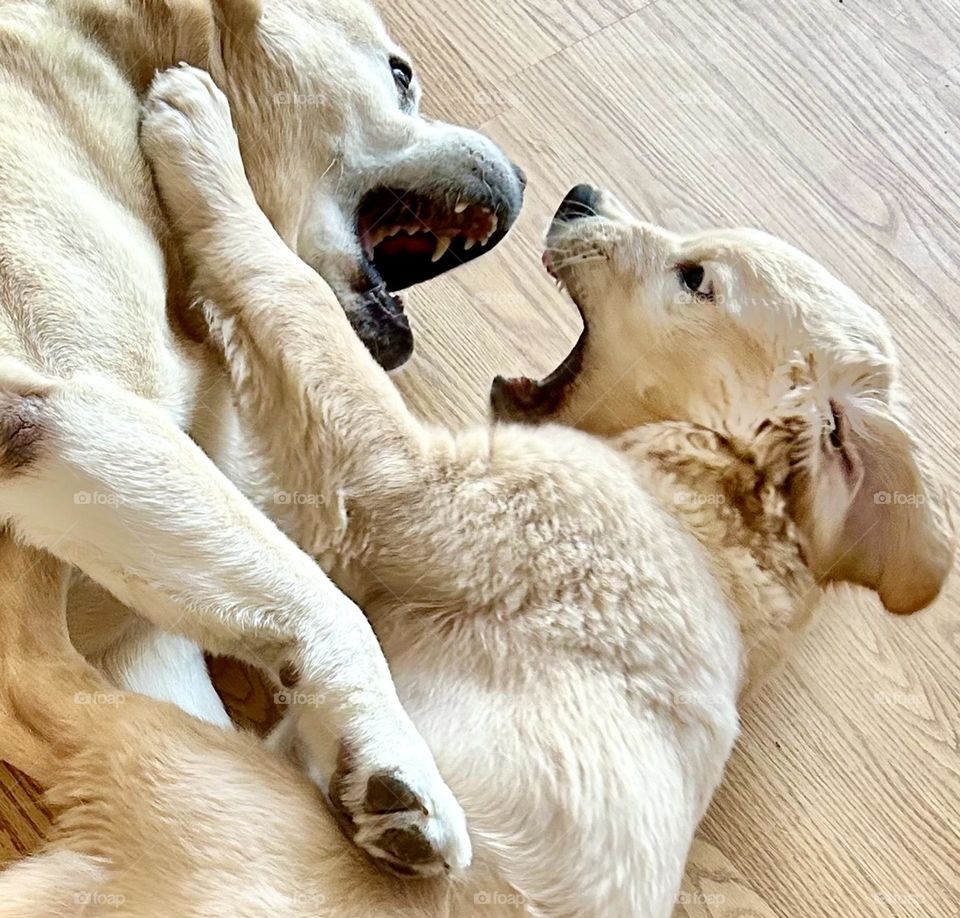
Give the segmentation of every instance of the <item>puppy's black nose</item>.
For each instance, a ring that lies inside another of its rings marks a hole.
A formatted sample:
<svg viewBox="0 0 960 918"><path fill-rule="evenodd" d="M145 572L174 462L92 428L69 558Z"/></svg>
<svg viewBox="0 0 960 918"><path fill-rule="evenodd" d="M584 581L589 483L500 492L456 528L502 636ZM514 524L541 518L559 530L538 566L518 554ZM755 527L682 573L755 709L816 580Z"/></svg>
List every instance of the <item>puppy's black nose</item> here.
<svg viewBox="0 0 960 918"><path fill-rule="evenodd" d="M515 164L512 164L514 172L522 190L525 190L527 185L527 177L525 171L519 166Z"/></svg>
<svg viewBox="0 0 960 918"><path fill-rule="evenodd" d="M600 200L600 192L588 184L581 184L574 187L566 196L557 211L555 219L562 222L571 222L582 218L596 215Z"/></svg>

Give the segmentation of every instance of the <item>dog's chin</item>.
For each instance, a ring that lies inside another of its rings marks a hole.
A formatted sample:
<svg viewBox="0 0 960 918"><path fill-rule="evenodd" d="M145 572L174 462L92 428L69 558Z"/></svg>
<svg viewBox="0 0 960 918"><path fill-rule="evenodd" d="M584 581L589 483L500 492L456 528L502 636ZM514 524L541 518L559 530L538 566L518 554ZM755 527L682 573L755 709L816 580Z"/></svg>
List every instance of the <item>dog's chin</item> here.
<svg viewBox="0 0 960 918"><path fill-rule="evenodd" d="M549 256L544 254L544 265L561 289L566 291L576 306L583 322L583 330L569 354L553 372L539 380L524 376L509 378L498 376L493 381L490 398L493 415L496 420L529 423L542 423L556 417L576 386L583 369L589 330L589 326L583 309L554 270Z"/></svg>

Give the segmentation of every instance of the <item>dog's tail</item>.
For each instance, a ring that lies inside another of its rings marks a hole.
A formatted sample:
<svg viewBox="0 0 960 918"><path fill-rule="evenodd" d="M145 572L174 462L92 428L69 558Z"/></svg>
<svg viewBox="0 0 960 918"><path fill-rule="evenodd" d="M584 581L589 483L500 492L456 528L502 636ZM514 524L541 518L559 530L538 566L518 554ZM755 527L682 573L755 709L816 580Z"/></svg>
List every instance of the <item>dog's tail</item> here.
<svg viewBox="0 0 960 918"><path fill-rule="evenodd" d="M31 776L45 788L57 790L88 737L96 734L98 717L111 715L94 704L99 695L110 691L103 679L72 647L66 628L66 593L69 571L60 561L46 553L20 544L9 532L0 528L0 757ZM98 901L106 875L105 862L71 851L53 849L20 861L0 872L0 918L65 918L85 913L88 904ZM70 808L76 801L68 794L58 793L57 809Z"/></svg>
<svg viewBox="0 0 960 918"><path fill-rule="evenodd" d="M110 690L101 676L75 651L69 639L66 624L66 590L69 573L64 564L47 553L20 544L11 533L0 528L0 757L31 777L46 788L55 783L62 764L81 747L83 737L96 730L96 718L105 714L93 703Z"/></svg>
<svg viewBox="0 0 960 918"><path fill-rule="evenodd" d="M0 918L72 918L83 913L86 907L106 897L102 891L106 877L106 867L99 859L67 851L54 851L38 855L16 863L0 872Z"/></svg>

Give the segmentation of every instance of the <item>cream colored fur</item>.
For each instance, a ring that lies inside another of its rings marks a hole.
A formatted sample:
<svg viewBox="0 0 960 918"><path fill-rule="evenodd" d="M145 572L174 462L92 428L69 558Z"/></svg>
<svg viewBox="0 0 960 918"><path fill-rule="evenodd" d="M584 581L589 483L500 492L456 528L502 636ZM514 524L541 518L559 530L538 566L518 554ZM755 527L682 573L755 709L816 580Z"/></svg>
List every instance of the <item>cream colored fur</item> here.
<svg viewBox="0 0 960 918"><path fill-rule="evenodd" d="M314 701L296 720L306 765L325 789L334 775L346 815L362 816L355 838L374 855L385 856L380 843L401 827L423 833L435 856L414 868L421 874L461 869L471 858L462 812L439 775L432 756L399 704L385 660L364 614L256 507L269 506L277 488L249 450L220 359L207 343L203 317L190 306L175 243L139 143L140 97L156 70L184 60L211 70L230 95L248 180L281 236L326 277L351 315L361 308L353 285L361 251L352 219L361 196L380 185L454 194L477 168L517 181L509 161L489 140L473 132L418 116L419 83L400 95L390 59L403 54L366 0L276 0L261 10L255 0L15 0L0 7L0 541L11 554L40 548L72 566L70 611L76 643L121 687L145 691L223 726L228 721L206 674L201 648L246 659ZM43 743L4 709L0 754L44 781L50 758ZM402 812L362 813L368 780L386 775L409 790ZM11 596L19 590L8 567L0 570L0 591ZM4 657L0 695L13 680L11 663ZM10 601L1 614L17 620L27 611Z"/></svg>
<svg viewBox="0 0 960 918"><path fill-rule="evenodd" d="M589 330L583 370L553 418L538 426L500 423L453 432L420 424L353 335L330 288L291 252L260 212L243 176L226 100L205 73L181 67L157 77L149 98L143 138L230 375L239 412L264 462L286 489L316 496L290 515L290 532L368 612L388 657L400 695L467 813L475 859L462 878L409 885L381 876L344 841L301 774L252 739L199 724L177 708L131 696L122 710L73 711L14 683L16 705L37 735L59 735L76 746L56 771L55 795L67 805L57 849L106 860L97 862L37 860L2 879L6 887L89 897L91 915L477 916L669 916L693 833L719 781L737 733L737 698L778 660L833 578L868 582L898 612L931 602L952 560L953 538L934 491L925 486L902 420L893 349L881 318L810 259L761 233L712 233L686 238L635 221L606 196L594 217L554 227L549 238L556 272L582 308ZM61 693L91 672L49 640L41 651L22 638L21 653L61 669ZM678 265L705 265L699 296L683 292ZM911 503L876 501L866 488L913 488ZM31 916L20 895L0 916ZM77 717L97 719L93 740Z"/></svg>

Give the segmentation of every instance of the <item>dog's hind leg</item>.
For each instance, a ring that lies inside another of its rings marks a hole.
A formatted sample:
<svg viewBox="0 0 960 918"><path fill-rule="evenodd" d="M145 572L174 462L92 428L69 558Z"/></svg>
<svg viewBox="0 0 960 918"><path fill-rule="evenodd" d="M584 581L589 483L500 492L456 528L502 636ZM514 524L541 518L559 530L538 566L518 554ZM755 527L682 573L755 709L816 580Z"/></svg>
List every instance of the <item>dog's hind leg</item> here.
<svg viewBox="0 0 960 918"><path fill-rule="evenodd" d="M187 635L207 649L260 665L296 699L301 744L313 769L332 779L333 801L367 852L401 872L424 876L467 865L471 851L461 810L439 775L430 752L401 707L379 644L361 611L332 585L317 565L250 504L160 408L100 379L62 381L38 377L23 366L9 361L0 365L0 517L26 542L45 549L98 581L121 601L165 629Z"/></svg>
<svg viewBox="0 0 960 918"><path fill-rule="evenodd" d="M137 692L158 700L173 702L188 713L215 725L229 727L231 721L210 679L203 652L196 643L183 635L166 631L126 607L97 582L76 574L68 594L67 614L71 640L79 652L101 672L110 683L124 690Z"/></svg>

